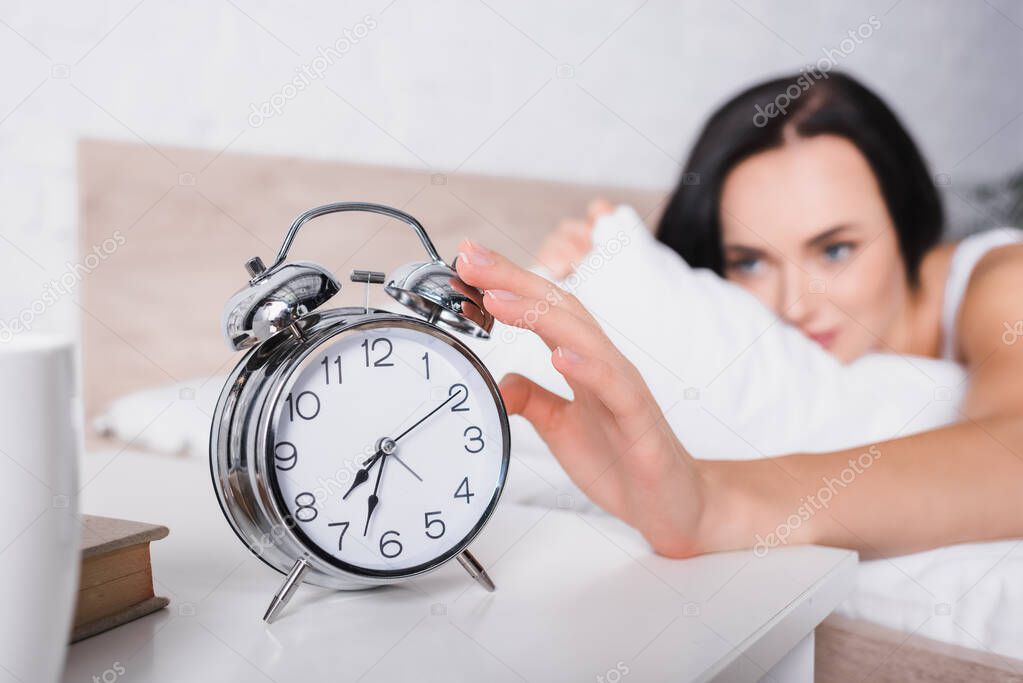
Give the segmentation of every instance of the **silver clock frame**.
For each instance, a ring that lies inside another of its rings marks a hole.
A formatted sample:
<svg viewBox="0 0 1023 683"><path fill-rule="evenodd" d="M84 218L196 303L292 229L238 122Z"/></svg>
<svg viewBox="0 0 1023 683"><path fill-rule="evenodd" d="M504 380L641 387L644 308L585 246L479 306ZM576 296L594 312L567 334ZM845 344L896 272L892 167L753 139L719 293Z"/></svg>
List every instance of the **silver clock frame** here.
<svg viewBox="0 0 1023 683"><path fill-rule="evenodd" d="M300 581L339 590L356 590L394 583L429 572L455 557L478 581L488 577L465 550L490 519L504 489L510 457L510 433L506 410L495 380L477 356L461 341L426 321L393 312L359 307L312 312L250 349L231 371L214 412L210 437L210 466L214 489L225 517L240 540L268 566L289 577L277 597L285 602ZM277 487L273 452L276 408L290 381L313 354L341 336L368 327L400 327L415 330L441 340L462 354L483 378L497 407L502 431L502 462L500 476L488 507L468 535L448 551L429 562L404 570L384 571L368 570L341 562L311 541L292 520Z"/></svg>

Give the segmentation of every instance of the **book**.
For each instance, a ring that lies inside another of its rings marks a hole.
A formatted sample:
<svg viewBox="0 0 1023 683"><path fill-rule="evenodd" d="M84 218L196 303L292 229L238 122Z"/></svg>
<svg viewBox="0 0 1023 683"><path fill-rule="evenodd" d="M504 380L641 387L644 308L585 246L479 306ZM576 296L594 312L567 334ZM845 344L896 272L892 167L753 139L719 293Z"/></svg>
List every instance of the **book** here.
<svg viewBox="0 0 1023 683"><path fill-rule="evenodd" d="M167 598L155 596L149 543L166 537L170 531L165 526L91 515L83 515L82 526L80 578L71 641L75 642L108 630L163 608L169 604Z"/></svg>

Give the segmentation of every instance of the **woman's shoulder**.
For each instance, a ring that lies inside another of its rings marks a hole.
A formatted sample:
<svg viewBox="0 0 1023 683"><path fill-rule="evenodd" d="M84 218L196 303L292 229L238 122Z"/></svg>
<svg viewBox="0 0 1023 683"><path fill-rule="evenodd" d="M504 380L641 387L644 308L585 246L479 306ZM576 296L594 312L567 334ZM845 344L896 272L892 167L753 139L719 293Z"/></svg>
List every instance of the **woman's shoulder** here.
<svg viewBox="0 0 1023 683"><path fill-rule="evenodd" d="M921 280L929 279L936 285L943 285L952 274L951 269L954 261L957 268L965 268L971 272L989 257L997 260L997 254L1004 253L1003 248L1017 246L1023 243L1023 230L1006 227L998 227L977 232L957 240L951 240L940 243L926 253L921 264Z"/></svg>
<svg viewBox="0 0 1023 683"><path fill-rule="evenodd" d="M998 228L974 234L957 243L940 247L945 250L946 271L942 306L946 356L960 360L973 349L990 345L974 338L979 335L989 336L995 327L1000 331L1002 323L1014 324L1016 320L1023 320L1023 300L1017 294L1023 290L1023 231L1007 228Z"/></svg>
<svg viewBox="0 0 1023 683"><path fill-rule="evenodd" d="M961 243L956 251L960 254L969 245L967 240L984 237L984 241L978 245L977 253L972 255L969 271L961 274L966 280L960 308L960 318L967 313L967 307L1010 309L1023 313L1023 302L1018 295L1023 285L1023 232L1007 229L998 233L991 231L972 236ZM949 276L960 275L950 271ZM954 253L952 264L956 266Z"/></svg>
<svg viewBox="0 0 1023 683"><path fill-rule="evenodd" d="M948 259L949 263L946 277L948 288L954 290L956 285L960 286L963 306L967 304L978 293L988 289L995 285L1008 284L1004 279L1014 280L1023 274L1023 231L1012 228L996 228L973 234L954 244ZM1008 298L1009 292L1002 292L1002 296ZM994 295L998 292L987 292Z"/></svg>
<svg viewBox="0 0 1023 683"><path fill-rule="evenodd" d="M968 240L976 240L978 246L983 250L976 261L971 279L983 277L985 273L995 272L1004 268L1015 269L1023 267L1023 231L1010 228L1000 228L972 235L959 244L966 246Z"/></svg>

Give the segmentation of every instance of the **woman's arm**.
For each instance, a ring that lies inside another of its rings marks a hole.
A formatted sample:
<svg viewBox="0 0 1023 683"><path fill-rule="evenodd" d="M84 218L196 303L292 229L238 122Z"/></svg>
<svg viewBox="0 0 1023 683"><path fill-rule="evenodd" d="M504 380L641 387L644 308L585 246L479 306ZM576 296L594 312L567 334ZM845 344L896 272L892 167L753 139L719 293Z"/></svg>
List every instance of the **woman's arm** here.
<svg viewBox="0 0 1023 683"><path fill-rule="evenodd" d="M738 462L706 461L699 464L709 487L705 546L710 550L749 547L768 549L786 543L812 543L857 549L864 558L898 555L961 542L1023 536L1023 421L1016 417L998 417L960 423L947 427L855 449L823 454L803 454Z"/></svg>
<svg viewBox="0 0 1023 683"><path fill-rule="evenodd" d="M969 385L962 411L963 422L941 429L837 453L793 455L749 463L709 462L704 469L713 489L721 493L718 509L708 513L739 521L731 528L720 522L709 526L725 531L711 545L737 548L748 543L748 529L755 529L756 542L768 546L779 541L778 534L790 534L789 541L826 544L858 549L864 557L899 554L960 542L1023 536L1023 341L1006 334L1023 315L1023 245L994 250L983 258L972 275L957 321L957 335L969 375Z"/></svg>
<svg viewBox="0 0 1023 683"><path fill-rule="evenodd" d="M510 374L500 384L509 409L531 421L572 479L594 502L639 530L659 554L676 557L733 548L766 548L785 543L814 543L855 548L866 556L897 554L956 542L1023 535L1023 442L1023 423L1014 411L999 410L950 427L858 449L827 454L797 455L742 462L696 461L674 435L637 370L618 351L578 300L545 280L516 266L497 254L466 241L457 264L464 280L487 291L486 306L500 321L535 331L552 350L552 364L568 380L574 400L568 401L519 376Z"/></svg>

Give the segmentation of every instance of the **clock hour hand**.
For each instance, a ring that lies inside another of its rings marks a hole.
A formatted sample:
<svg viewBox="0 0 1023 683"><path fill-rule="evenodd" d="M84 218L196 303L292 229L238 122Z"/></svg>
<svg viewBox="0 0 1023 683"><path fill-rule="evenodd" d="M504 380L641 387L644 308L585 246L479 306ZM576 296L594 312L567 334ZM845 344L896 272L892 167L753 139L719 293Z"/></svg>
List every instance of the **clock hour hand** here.
<svg viewBox="0 0 1023 683"><path fill-rule="evenodd" d="M369 472L380 458L384 455L382 451L378 450L371 458L364 462L364 466L358 470L350 487L346 493L342 496L342 500L347 499L354 489L368 480Z"/></svg>
<svg viewBox="0 0 1023 683"><path fill-rule="evenodd" d="M373 493L368 497L368 508L365 526L364 529L364 536L366 536L368 532L368 528L374 511L379 503L378 493L386 457L383 457L380 462Z"/></svg>

